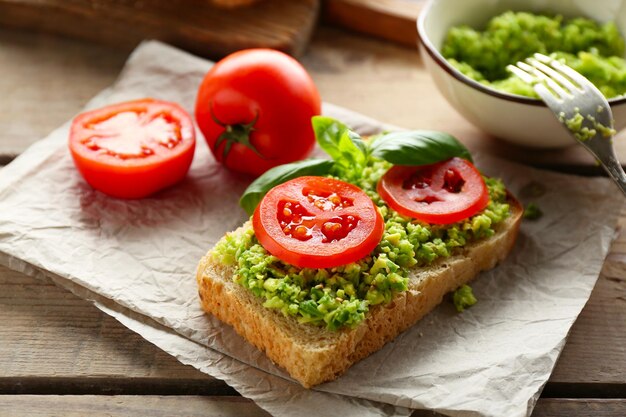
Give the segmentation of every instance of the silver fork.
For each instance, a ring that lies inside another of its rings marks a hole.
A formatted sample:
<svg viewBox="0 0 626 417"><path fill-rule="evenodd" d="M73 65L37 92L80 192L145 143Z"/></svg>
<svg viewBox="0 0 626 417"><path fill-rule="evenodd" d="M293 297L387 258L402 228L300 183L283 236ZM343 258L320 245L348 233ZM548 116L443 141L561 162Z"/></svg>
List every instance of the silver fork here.
<svg viewBox="0 0 626 417"><path fill-rule="evenodd" d="M534 89L556 116L563 126L568 129L574 138L588 150L600 163L626 196L626 174L617 159L613 146L613 137L615 133L611 109L605 97L590 81L571 68L560 62L542 54L534 54L534 57L526 60L528 62L517 62L516 66L510 65L506 68L525 82L532 85Z"/></svg>

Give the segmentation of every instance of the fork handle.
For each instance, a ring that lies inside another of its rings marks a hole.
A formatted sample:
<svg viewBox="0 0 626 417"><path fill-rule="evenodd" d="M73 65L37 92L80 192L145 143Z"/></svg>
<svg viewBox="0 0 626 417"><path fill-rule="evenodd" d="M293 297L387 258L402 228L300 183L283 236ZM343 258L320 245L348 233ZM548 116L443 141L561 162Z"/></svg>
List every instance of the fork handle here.
<svg viewBox="0 0 626 417"><path fill-rule="evenodd" d="M607 161L600 161L607 172L611 178L618 186L624 195L626 196L626 174L614 154L608 156Z"/></svg>

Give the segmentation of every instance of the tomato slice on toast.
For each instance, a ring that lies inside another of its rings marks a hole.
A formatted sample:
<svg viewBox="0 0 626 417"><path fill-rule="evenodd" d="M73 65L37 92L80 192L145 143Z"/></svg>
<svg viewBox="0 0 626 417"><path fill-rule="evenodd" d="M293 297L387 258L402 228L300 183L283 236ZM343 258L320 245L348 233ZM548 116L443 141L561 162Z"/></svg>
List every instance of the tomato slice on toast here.
<svg viewBox="0 0 626 417"><path fill-rule="evenodd" d="M195 134L191 118L181 107L174 103L151 99L143 99L113 105L83 113L75 118L70 129L69 147L76 166L86 181L94 188L110 196L128 199L145 197L174 184L184 178L191 164L195 149Z"/></svg>
<svg viewBox="0 0 626 417"><path fill-rule="evenodd" d="M426 223L437 224L451 224L472 216L484 209L489 201L488 189L481 175L475 167L467 160L456 157L445 161L429 165L419 166L395 166L388 170L378 183L377 190L379 194L390 207L402 215L414 218Z"/></svg>
<svg viewBox="0 0 626 417"><path fill-rule="evenodd" d="M379 243L384 231L384 221L377 208L370 198L357 186L338 180L325 177L305 176L288 181L273 188L264 197L255 210L253 217L253 226L257 239L268 252L285 262L299 267L320 268L329 268L347 264L358 260L368 255Z"/></svg>

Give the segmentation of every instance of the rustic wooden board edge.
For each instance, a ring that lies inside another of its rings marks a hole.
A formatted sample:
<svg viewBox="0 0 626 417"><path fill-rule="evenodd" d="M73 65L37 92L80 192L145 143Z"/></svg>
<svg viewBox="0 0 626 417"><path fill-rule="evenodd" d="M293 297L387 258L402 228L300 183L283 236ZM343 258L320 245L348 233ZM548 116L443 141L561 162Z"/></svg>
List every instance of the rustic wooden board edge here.
<svg viewBox="0 0 626 417"><path fill-rule="evenodd" d="M188 17L196 17L185 24L179 13L168 13L162 2L99 2L88 0L77 0L61 2L56 0L0 0L0 25L16 29L25 29L77 38L116 47L134 46L144 39L157 39L182 48L199 55L215 59L244 48L261 47L277 49L295 56L302 55L307 47L319 17L320 0L302 0L295 2L288 0L268 0L249 7L233 10L224 10L207 5L195 15L191 15L189 10L185 11Z"/></svg>
<svg viewBox="0 0 626 417"><path fill-rule="evenodd" d="M388 40L414 49L417 45L417 37L416 20L420 10L420 5L400 0L326 0L323 6L322 17L324 22L343 27L365 34Z"/></svg>

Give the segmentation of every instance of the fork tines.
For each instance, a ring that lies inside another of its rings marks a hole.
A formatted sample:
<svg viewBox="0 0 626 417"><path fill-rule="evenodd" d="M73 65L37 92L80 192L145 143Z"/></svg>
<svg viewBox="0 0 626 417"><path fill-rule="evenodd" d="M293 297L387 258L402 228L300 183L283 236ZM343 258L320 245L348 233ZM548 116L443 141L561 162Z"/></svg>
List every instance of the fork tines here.
<svg viewBox="0 0 626 417"><path fill-rule="evenodd" d="M545 97L543 93L548 93L560 99L570 98L584 93L595 88L587 79L566 65L563 64L557 60L543 54L537 53L532 57L523 62L519 61L516 65L508 65L507 69L525 82L532 85L540 96L545 99L550 99Z"/></svg>

